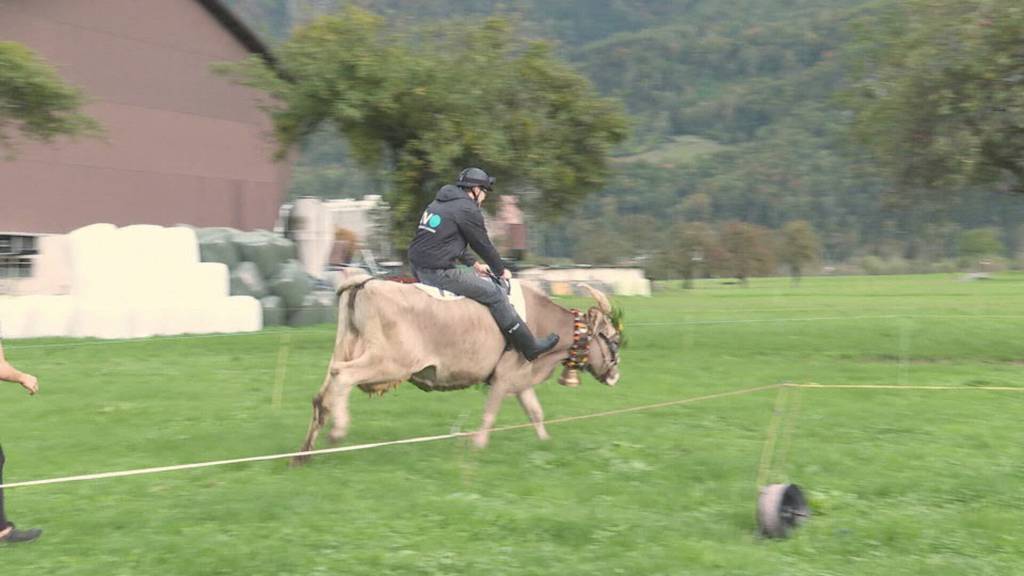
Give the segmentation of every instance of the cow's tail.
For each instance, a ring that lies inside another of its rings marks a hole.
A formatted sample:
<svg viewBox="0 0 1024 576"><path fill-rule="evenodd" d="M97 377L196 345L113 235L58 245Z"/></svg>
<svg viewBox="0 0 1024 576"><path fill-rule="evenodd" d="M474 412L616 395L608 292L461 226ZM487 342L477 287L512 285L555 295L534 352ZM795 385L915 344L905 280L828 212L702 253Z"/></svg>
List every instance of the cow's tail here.
<svg viewBox="0 0 1024 576"><path fill-rule="evenodd" d="M357 337L358 329L355 323L355 303L357 295L361 290L373 277L368 275L355 275L342 280L337 289L338 301L338 330L337 332L339 340L345 332Z"/></svg>
<svg viewBox="0 0 1024 576"><path fill-rule="evenodd" d="M340 282L336 291L337 295L341 296L342 293L354 287L361 287L369 281L373 279L373 277L364 273L351 273Z"/></svg>

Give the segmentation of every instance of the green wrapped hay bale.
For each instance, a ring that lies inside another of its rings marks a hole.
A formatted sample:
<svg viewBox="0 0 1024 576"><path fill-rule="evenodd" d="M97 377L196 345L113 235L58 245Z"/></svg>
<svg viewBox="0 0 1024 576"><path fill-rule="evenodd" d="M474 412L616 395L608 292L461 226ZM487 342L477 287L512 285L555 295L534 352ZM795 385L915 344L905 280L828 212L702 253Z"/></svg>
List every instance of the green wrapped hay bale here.
<svg viewBox="0 0 1024 576"><path fill-rule="evenodd" d="M255 262L264 278L273 278L278 275L283 264L289 260L296 258L297 250L293 242L266 230L256 230L236 233L231 237L242 261Z"/></svg>
<svg viewBox="0 0 1024 576"><path fill-rule="evenodd" d="M296 243L293 241L276 234L270 233L272 240L272 244L277 252L282 262L294 259L298 259L298 252Z"/></svg>
<svg viewBox="0 0 1024 576"><path fill-rule="evenodd" d="M266 296L260 299L263 313L263 327L282 325L286 323L286 311L280 297L271 295L272 296Z"/></svg>
<svg viewBox="0 0 1024 576"><path fill-rule="evenodd" d="M316 301L322 312L320 323L326 323L335 324L337 320L338 310L337 303L338 301L336 293L333 291L316 290L310 294Z"/></svg>
<svg viewBox="0 0 1024 576"><path fill-rule="evenodd" d="M241 259L232 238L237 231L230 228L201 228L196 230L201 262L218 262L226 264L230 270L237 266Z"/></svg>
<svg viewBox="0 0 1024 576"><path fill-rule="evenodd" d="M251 262L242 262L230 271L230 295L236 295L251 296L259 299L268 295L268 288L257 266Z"/></svg>
<svg viewBox="0 0 1024 576"><path fill-rule="evenodd" d="M238 232L231 237L241 260L252 262L258 267L263 277L272 278L277 275L283 262L279 258L271 241L261 230Z"/></svg>
<svg viewBox="0 0 1024 576"><path fill-rule="evenodd" d="M305 296L301 305L288 311L288 324L292 326L304 326L336 322L337 312L336 299L333 291L315 291L309 293Z"/></svg>
<svg viewBox="0 0 1024 576"><path fill-rule="evenodd" d="M280 297L286 308L290 310L301 306L312 288L312 282L302 267L298 260L292 259L286 261L280 268L279 273L269 282L269 288L271 293Z"/></svg>
<svg viewBox="0 0 1024 576"><path fill-rule="evenodd" d="M306 326L323 323L324 307L313 293L307 293L299 307L289 309L288 314L288 324L291 326Z"/></svg>

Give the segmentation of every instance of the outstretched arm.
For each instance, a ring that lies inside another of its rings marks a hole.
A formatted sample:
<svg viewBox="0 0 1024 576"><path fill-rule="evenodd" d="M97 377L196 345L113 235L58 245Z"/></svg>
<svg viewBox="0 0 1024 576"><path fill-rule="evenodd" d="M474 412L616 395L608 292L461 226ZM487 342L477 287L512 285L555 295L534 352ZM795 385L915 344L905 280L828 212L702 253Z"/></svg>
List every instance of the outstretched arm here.
<svg viewBox="0 0 1024 576"><path fill-rule="evenodd" d="M38 382L36 377L18 370L12 365L6 361L3 351L2 344L0 344L0 380L2 380L19 383L22 386L32 395L38 393Z"/></svg>

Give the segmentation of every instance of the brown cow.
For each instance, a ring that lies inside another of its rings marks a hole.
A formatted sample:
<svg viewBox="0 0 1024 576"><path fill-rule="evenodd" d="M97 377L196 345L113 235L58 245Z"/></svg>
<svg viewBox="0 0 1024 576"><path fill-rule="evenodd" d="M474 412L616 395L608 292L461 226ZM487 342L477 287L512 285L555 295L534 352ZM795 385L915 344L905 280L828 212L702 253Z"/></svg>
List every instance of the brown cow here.
<svg viewBox="0 0 1024 576"><path fill-rule="evenodd" d="M425 391L459 390L484 382L490 386L480 429L472 436L475 446L485 447L503 398L514 393L533 424L539 439L549 438L543 423L543 412L533 387L547 379L569 356L600 381L610 386L617 384L621 325L617 327L610 303L603 293L585 285L599 305L583 313L565 309L541 294L524 286L524 296L531 330L537 333L557 332L561 340L555 348L530 363L514 349L506 349L506 341L485 307L469 299L441 302L413 286L362 276L346 279L339 288L339 313L334 350L322 388L313 400L312 420L301 451L312 450L317 436L328 415L334 420L329 439L336 443L346 435L349 424L348 399L355 386L369 393L382 393L407 380Z"/></svg>

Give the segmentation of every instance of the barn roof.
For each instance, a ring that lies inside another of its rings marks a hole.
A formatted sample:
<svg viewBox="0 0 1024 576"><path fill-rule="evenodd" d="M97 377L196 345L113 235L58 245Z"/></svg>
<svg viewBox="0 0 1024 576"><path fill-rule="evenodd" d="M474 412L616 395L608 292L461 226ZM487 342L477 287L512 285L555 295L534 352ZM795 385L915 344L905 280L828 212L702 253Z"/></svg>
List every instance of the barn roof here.
<svg viewBox="0 0 1024 576"><path fill-rule="evenodd" d="M277 60L266 43L247 25L221 0L195 0L201 5L244 46L250 51L261 56L266 62L278 70Z"/></svg>

